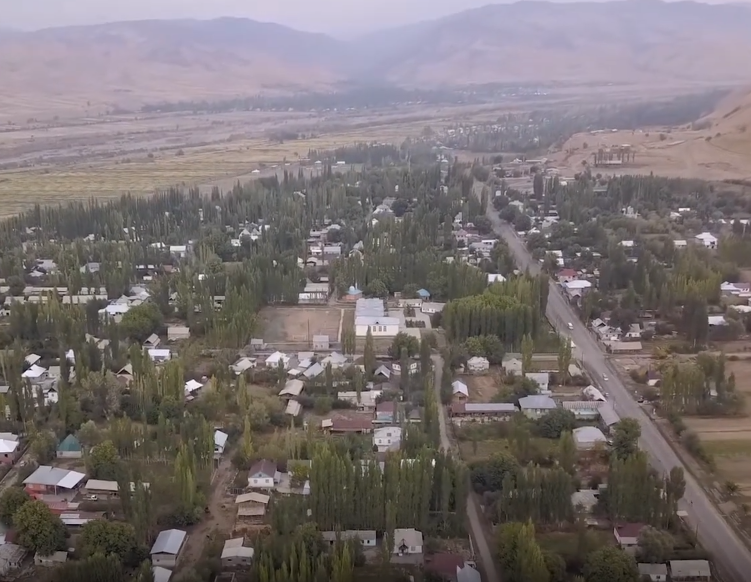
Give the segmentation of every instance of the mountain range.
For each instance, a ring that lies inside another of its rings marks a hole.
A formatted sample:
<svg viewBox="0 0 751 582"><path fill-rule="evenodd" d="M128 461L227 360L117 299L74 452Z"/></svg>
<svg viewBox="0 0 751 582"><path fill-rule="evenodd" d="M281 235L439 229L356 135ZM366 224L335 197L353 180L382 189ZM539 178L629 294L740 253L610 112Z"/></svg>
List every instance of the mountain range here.
<svg viewBox="0 0 751 582"><path fill-rule="evenodd" d="M0 107L37 103L39 107L78 106L85 102L112 106L199 99L215 99L256 94L332 91L356 82L425 88L497 83L535 83L552 82L654 84L738 84L751 82L751 68L746 60L751 51L751 7L740 4L710 5L693 2L663 2L659 0L624 0L609 2L556 3L531 1L486 6L442 18L369 34L345 42L323 34L298 31L281 25L240 19L141 21L46 29L32 32L0 32Z"/></svg>

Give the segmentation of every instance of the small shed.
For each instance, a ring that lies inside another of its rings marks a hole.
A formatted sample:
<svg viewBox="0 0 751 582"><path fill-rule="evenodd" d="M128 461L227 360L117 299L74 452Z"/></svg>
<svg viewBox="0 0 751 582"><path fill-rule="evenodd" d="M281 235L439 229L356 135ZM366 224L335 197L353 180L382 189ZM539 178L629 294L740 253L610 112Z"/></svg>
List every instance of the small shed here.
<svg viewBox="0 0 751 582"><path fill-rule="evenodd" d="M82 458L82 447L80 442L76 436L72 434L69 434L61 441L57 448L56 454L57 458L78 459Z"/></svg>

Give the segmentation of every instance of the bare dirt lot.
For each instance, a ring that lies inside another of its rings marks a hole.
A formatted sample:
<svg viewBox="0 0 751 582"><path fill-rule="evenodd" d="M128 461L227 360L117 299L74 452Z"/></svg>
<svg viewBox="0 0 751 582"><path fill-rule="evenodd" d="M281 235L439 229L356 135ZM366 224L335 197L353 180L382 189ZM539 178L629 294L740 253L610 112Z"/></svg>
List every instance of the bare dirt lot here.
<svg viewBox="0 0 751 582"><path fill-rule="evenodd" d="M265 342L272 345L280 343L304 343L312 340L313 335L328 335L331 342L339 342L339 332L342 310L338 308L326 307L299 307L267 307L261 310L259 315L262 328L262 335Z"/></svg>
<svg viewBox="0 0 751 582"><path fill-rule="evenodd" d="M493 373L486 375L470 375L464 376L460 379L467 384L469 392L469 402L490 402L492 398L498 391L499 385L497 379Z"/></svg>

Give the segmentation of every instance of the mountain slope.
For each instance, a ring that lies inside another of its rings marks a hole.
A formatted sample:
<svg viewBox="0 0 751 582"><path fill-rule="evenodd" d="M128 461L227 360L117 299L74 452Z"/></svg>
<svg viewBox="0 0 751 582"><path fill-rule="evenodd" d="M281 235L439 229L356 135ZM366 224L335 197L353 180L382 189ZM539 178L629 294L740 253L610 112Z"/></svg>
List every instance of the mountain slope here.
<svg viewBox="0 0 751 582"><path fill-rule="evenodd" d="M296 31L282 26L241 19L222 18L210 21L193 21L189 20L124 22L93 26L57 28L0 37L0 105L38 99L44 104L61 105L83 108L89 100L94 105L136 106L145 102L208 99L265 92L287 92L303 90L325 90L341 78L334 68L341 44L327 36Z"/></svg>
<svg viewBox="0 0 751 582"><path fill-rule="evenodd" d="M369 36L374 52L388 55L377 63L376 69L383 78L400 84L433 85L449 82L460 84L522 81L633 82L678 81L731 82L751 80L751 70L744 55L751 54L751 8L734 5L710 5L687 2L664 3L654 0L593 3L550 3L533 1L491 6L470 10L425 24L402 28L395 43L394 30Z"/></svg>
<svg viewBox="0 0 751 582"><path fill-rule="evenodd" d="M129 22L0 34L0 112L17 114L66 110L81 113L116 107L136 107L145 103L219 99L263 93L322 92L346 86L348 81L384 82L406 87L438 87L506 82L556 82L654 84L658 85L751 83L751 69L746 60L751 51L751 8L743 5L708 5L691 2L664 3L658 0L623 0L614 2L558 3L531 1L489 6L345 41L248 19L224 18L207 21L182 20Z"/></svg>

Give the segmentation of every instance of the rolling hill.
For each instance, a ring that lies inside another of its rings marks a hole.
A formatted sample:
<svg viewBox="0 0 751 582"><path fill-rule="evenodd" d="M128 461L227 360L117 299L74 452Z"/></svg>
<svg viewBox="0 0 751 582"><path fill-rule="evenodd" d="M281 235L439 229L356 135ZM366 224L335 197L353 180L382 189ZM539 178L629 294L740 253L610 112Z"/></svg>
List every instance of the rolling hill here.
<svg viewBox="0 0 751 582"><path fill-rule="evenodd" d="M253 94L335 90L351 81L383 82L405 87L438 87L505 82L549 82L718 85L751 82L751 69L745 59L751 52L751 8L743 5L709 5L692 2L662 2L658 0L630 0L613 2L555 3L532 1L487 6L434 20L366 35L351 41L340 41L325 35L298 31L280 25L233 18L199 21L185 20L124 22L82 27L57 28L25 33L0 34L0 107L52 109L56 107L132 106L147 102L226 98Z"/></svg>

